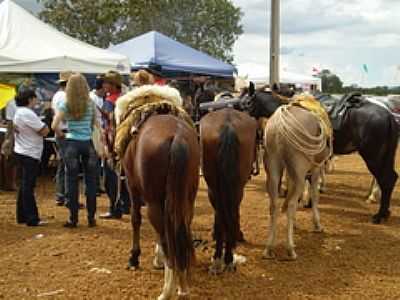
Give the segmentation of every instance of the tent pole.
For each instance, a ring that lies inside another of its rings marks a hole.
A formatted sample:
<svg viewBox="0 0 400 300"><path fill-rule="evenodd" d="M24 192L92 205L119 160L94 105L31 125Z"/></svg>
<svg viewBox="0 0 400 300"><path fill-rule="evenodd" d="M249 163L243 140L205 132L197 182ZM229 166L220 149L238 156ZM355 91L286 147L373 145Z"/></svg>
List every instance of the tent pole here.
<svg viewBox="0 0 400 300"><path fill-rule="evenodd" d="M279 87L279 61L280 39L280 0L271 0L271 20L270 43L270 84L271 88L276 83Z"/></svg>

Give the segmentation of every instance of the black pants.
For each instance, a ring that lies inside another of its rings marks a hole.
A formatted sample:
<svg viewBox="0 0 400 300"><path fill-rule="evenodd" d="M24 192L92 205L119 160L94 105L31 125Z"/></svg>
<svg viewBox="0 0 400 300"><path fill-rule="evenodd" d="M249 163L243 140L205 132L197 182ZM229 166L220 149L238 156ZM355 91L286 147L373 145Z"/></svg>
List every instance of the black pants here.
<svg viewBox="0 0 400 300"><path fill-rule="evenodd" d="M28 225L36 225L40 220L36 203L34 192L35 187L40 168L40 161L25 155L15 154L20 169L21 175L19 189L17 199L16 211L17 223L25 223Z"/></svg>
<svg viewBox="0 0 400 300"><path fill-rule="evenodd" d="M121 193L118 200L118 177L116 173L109 166L105 161L104 170L105 182L105 186L106 192L109 198L110 202L109 212L116 216L121 216L125 212L129 211L130 205L129 194L127 190L125 180L121 184Z"/></svg>

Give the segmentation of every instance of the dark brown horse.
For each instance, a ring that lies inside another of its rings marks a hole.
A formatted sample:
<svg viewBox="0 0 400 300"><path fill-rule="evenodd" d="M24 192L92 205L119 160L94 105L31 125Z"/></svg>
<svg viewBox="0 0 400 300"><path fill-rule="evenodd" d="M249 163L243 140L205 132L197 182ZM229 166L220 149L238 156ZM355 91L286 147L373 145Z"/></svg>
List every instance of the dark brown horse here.
<svg viewBox="0 0 400 300"><path fill-rule="evenodd" d="M158 236L155 264L160 267L160 263L164 263L165 281L163 291L158 299L170 299L176 291L176 284L178 284L178 296L187 296L189 292L188 287L188 277L194 258L194 251L190 226L193 218L194 204L198 186L200 155L196 131L181 119L171 115L155 115L146 120L138 132L137 137L130 142L123 159L123 166L128 179L128 184L133 204L132 215L133 237L133 245L129 265L135 268L139 266L140 245L141 207L143 200L147 207L148 217Z"/></svg>
<svg viewBox="0 0 400 300"><path fill-rule="evenodd" d="M226 108L208 114L201 119L200 124L200 134L202 150L202 167L205 179L208 185L208 193L210 201L215 211L214 232L216 243L216 248L213 265L210 269L211 273L216 274L221 273L224 269L224 263L226 269L230 271L234 270L233 253L237 239L237 234L240 230L240 222L239 211L245 185L249 178L252 170L252 165L255 159L255 149L257 125L256 121L247 114L230 108ZM223 248L225 249L224 254L224 261L222 261Z"/></svg>

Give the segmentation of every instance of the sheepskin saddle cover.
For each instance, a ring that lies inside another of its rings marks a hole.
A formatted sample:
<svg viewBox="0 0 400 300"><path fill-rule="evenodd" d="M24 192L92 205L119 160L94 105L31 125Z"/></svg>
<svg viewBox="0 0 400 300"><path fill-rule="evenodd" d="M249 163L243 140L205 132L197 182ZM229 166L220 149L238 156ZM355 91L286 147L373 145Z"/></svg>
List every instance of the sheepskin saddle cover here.
<svg viewBox="0 0 400 300"><path fill-rule="evenodd" d="M137 134L142 124L150 117L157 114L168 114L176 116L187 122L190 126L194 127L193 121L183 108L182 104L183 102L178 90L169 86L145 85L134 90L124 95L117 100L116 105L115 114L117 127L114 148L118 159L122 158L129 143Z"/></svg>

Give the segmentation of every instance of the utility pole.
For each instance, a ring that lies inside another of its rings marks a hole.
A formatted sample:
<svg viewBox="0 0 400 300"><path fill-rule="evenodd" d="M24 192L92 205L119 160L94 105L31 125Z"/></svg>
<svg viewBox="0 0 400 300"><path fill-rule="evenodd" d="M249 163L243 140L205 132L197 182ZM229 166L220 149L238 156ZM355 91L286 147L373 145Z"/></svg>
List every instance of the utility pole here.
<svg viewBox="0 0 400 300"><path fill-rule="evenodd" d="M279 87L279 72L280 38L280 0L271 0L271 20L270 43L270 87L272 88L273 84L277 84Z"/></svg>

